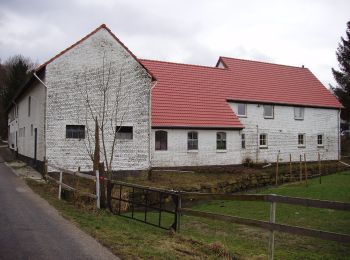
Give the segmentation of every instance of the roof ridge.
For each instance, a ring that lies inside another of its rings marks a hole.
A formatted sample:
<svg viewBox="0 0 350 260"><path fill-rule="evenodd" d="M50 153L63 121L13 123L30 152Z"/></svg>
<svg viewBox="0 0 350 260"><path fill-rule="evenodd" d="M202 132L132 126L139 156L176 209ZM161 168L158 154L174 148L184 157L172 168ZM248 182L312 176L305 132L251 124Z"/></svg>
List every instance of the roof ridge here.
<svg viewBox="0 0 350 260"><path fill-rule="evenodd" d="M107 25L103 23L98 27L88 34L73 44L63 50L50 59L45 62L35 69L37 72L44 68L47 65L59 57L75 47L93 35L101 29L105 29L126 51L137 61L138 61L142 67L146 70L153 79L156 79L156 77L144 66L139 61L139 60L135 54L117 37Z"/></svg>
<svg viewBox="0 0 350 260"><path fill-rule="evenodd" d="M213 69L227 70L227 68L220 68L213 66L200 65L196 64L191 64L178 62L174 62L166 61L156 60L140 58L140 59L138 60L143 61L160 62L165 63L181 65L192 66L197 67L201 67Z"/></svg>
<svg viewBox="0 0 350 260"><path fill-rule="evenodd" d="M263 61L260 61L248 59L237 58L224 56L220 56L219 59L220 60L221 58L228 59L238 60L250 62L259 63L268 64L270 65L283 66L295 68L302 69L309 69L306 67L302 67L290 65L276 63Z"/></svg>

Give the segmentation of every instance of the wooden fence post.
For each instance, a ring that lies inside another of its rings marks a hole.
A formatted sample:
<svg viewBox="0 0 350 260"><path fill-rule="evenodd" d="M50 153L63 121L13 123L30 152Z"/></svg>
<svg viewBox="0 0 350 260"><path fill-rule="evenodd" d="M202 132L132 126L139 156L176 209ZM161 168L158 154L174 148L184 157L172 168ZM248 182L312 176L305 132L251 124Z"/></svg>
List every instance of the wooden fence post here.
<svg viewBox="0 0 350 260"><path fill-rule="evenodd" d="M181 200L181 193L178 193L178 198L177 213L177 225L176 232L178 232L179 234L180 230L181 216L182 201Z"/></svg>
<svg viewBox="0 0 350 260"><path fill-rule="evenodd" d="M43 174L43 179L46 180L47 179L46 176L48 172L48 159L47 161L46 157L44 157L44 161Z"/></svg>
<svg viewBox="0 0 350 260"><path fill-rule="evenodd" d="M302 156L300 153L300 182L302 182Z"/></svg>
<svg viewBox="0 0 350 260"><path fill-rule="evenodd" d="M289 160L290 158L289 163L289 169L290 181L292 178L292 158L291 153L289 157L290 157ZM293 179L294 181L294 178Z"/></svg>
<svg viewBox="0 0 350 260"><path fill-rule="evenodd" d="M60 201L61 199L61 198L62 184L61 186L63 177L62 175L63 175L62 171L60 171L59 182L58 198Z"/></svg>
<svg viewBox="0 0 350 260"><path fill-rule="evenodd" d="M100 181L99 170L96 170L96 197L97 195L96 200L96 205L99 210L100 208Z"/></svg>
<svg viewBox="0 0 350 260"><path fill-rule="evenodd" d="M318 151L318 163L319 177L319 184L323 183L322 182L322 178L321 180L322 175L321 166L320 154Z"/></svg>
<svg viewBox="0 0 350 260"><path fill-rule="evenodd" d="M278 185L278 181L279 167L279 153L277 154L276 167L276 174L275 181L275 185Z"/></svg>
<svg viewBox="0 0 350 260"><path fill-rule="evenodd" d="M269 260L273 260L274 258L274 238L274 230L270 230L269 241L268 258ZM276 215L276 202L271 202L270 207L270 218L269 222L271 223L275 223Z"/></svg>
<svg viewBox="0 0 350 260"><path fill-rule="evenodd" d="M305 173L305 182L307 186L308 184L308 177L307 166L306 159L306 155L304 152L304 159Z"/></svg>
<svg viewBox="0 0 350 260"><path fill-rule="evenodd" d="M105 171L104 163L102 161L98 166L99 171L99 175L101 179L100 182L100 207L102 208L106 208L106 183L104 171Z"/></svg>

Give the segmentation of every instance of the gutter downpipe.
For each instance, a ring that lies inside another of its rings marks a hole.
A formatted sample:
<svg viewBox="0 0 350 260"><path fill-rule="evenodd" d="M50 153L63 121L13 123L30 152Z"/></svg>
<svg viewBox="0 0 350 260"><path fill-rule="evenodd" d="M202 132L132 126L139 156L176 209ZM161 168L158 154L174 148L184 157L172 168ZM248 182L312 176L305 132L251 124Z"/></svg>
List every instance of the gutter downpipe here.
<svg viewBox="0 0 350 260"><path fill-rule="evenodd" d="M153 85L150 89L149 102L149 169L153 168L152 167L151 157L152 149L152 122L151 124L152 118L152 91L155 86L156 86L157 82L158 81L154 81Z"/></svg>
<svg viewBox="0 0 350 260"><path fill-rule="evenodd" d="M47 147L46 143L46 139L47 121L47 91L48 87L37 75L35 71L33 74L36 79L45 87L45 96L44 113L44 151L45 157L43 158L44 160L47 159L46 152L47 154L47 150L46 147Z"/></svg>
<svg viewBox="0 0 350 260"><path fill-rule="evenodd" d="M257 144L256 153L256 163L258 163L259 157L259 127L260 126L256 125L257 133L257 141L256 146Z"/></svg>

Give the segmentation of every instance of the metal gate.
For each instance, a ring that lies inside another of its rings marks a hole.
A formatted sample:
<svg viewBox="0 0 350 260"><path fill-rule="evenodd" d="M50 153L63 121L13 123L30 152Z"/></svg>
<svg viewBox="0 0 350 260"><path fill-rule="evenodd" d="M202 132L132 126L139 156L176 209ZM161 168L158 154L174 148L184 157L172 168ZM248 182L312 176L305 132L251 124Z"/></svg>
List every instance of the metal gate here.
<svg viewBox="0 0 350 260"><path fill-rule="evenodd" d="M114 214L139 221L168 230L170 229L177 230L179 225L179 214L178 210L181 206L180 194L176 191L159 189L117 181L111 181L107 188L107 200L110 211Z"/></svg>

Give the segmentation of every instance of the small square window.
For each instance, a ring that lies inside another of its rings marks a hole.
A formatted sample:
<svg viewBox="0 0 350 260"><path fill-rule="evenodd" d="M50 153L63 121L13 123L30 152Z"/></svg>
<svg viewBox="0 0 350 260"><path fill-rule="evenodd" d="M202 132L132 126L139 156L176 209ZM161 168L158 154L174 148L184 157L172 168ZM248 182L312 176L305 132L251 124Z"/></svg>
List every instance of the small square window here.
<svg viewBox="0 0 350 260"><path fill-rule="evenodd" d="M304 107L294 107L294 118L297 120L303 120L304 118Z"/></svg>
<svg viewBox="0 0 350 260"><path fill-rule="evenodd" d="M305 147L305 142L306 142L305 138L305 134L298 134L298 147Z"/></svg>
<svg viewBox="0 0 350 260"><path fill-rule="evenodd" d="M267 148L268 145L267 134L260 134L259 139L259 146L262 148Z"/></svg>
<svg viewBox="0 0 350 260"><path fill-rule="evenodd" d="M117 139L120 139L129 140L133 139L133 127L131 126L118 126L116 127L117 135Z"/></svg>
<svg viewBox="0 0 350 260"><path fill-rule="evenodd" d="M247 105L244 103L238 103L237 108L237 115L241 117L246 117L247 115Z"/></svg>
<svg viewBox="0 0 350 260"><path fill-rule="evenodd" d="M265 105L263 106L264 114L264 118L266 118L273 119L274 117L274 106L272 105Z"/></svg>
<svg viewBox="0 0 350 260"><path fill-rule="evenodd" d="M320 148L321 147L324 145L323 142L323 134L318 134L317 137L317 144Z"/></svg>

